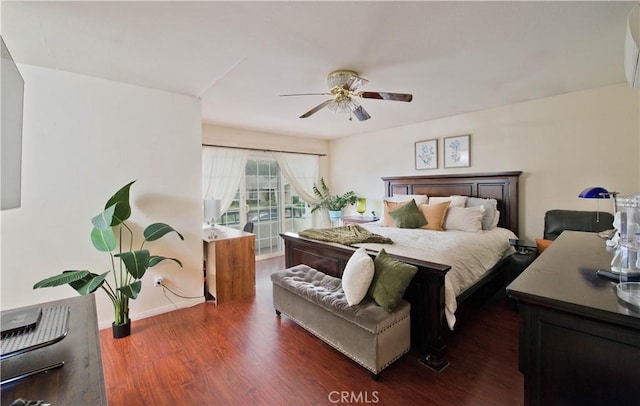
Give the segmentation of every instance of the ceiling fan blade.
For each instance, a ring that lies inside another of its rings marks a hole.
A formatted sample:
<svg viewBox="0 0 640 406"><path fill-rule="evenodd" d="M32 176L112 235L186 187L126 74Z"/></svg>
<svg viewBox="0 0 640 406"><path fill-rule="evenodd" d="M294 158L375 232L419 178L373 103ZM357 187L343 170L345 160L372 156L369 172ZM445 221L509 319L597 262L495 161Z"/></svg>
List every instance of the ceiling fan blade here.
<svg viewBox="0 0 640 406"><path fill-rule="evenodd" d="M283 94L278 96L282 96L284 97L288 96L300 96L319 95L330 96L333 94L329 93L303 93L301 94Z"/></svg>
<svg viewBox="0 0 640 406"><path fill-rule="evenodd" d="M368 80L358 76L354 75L353 75L344 83L343 88L350 91L354 91L358 89L369 82Z"/></svg>
<svg viewBox="0 0 640 406"><path fill-rule="evenodd" d="M300 116L300 118L306 118L310 116L328 105L334 102L334 99L328 99L322 103L307 112Z"/></svg>
<svg viewBox="0 0 640 406"><path fill-rule="evenodd" d="M371 117L365 109L360 105L361 106L359 106L353 110L353 114L357 117L359 121L363 121L367 120Z"/></svg>
<svg viewBox="0 0 640 406"><path fill-rule="evenodd" d="M365 98L385 100L401 101L406 102L411 102L413 97L412 94L397 93L379 92L374 92L368 91L370 92L359 92L357 95L360 97Z"/></svg>

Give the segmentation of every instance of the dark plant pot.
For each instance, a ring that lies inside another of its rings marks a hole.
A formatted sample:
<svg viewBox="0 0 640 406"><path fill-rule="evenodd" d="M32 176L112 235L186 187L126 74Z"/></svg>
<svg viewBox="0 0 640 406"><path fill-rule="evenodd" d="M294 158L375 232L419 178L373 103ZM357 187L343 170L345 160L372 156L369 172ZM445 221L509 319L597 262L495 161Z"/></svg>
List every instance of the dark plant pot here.
<svg viewBox="0 0 640 406"><path fill-rule="evenodd" d="M131 322L130 319L127 323L115 325L115 321L112 325L113 338L123 338L129 336L131 333Z"/></svg>

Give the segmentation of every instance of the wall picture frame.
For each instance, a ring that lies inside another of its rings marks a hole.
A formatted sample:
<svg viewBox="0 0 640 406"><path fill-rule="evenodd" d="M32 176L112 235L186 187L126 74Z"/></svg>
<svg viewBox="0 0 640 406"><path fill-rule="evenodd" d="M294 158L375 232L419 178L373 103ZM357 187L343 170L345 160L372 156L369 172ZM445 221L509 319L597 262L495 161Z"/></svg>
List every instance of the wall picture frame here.
<svg viewBox="0 0 640 406"><path fill-rule="evenodd" d="M417 170L428 169L438 169L438 145L437 139L430 139L432 140L427 140L415 142L415 167Z"/></svg>
<svg viewBox="0 0 640 406"><path fill-rule="evenodd" d="M459 135L461 136L448 137L444 138L444 168L470 167L470 135Z"/></svg>

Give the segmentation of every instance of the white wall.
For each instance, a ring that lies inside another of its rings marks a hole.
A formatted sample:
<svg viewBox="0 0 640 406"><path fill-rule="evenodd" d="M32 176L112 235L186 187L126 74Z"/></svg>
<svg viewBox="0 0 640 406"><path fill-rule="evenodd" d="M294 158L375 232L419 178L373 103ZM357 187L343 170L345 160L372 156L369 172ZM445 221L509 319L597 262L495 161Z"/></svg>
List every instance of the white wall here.
<svg viewBox="0 0 640 406"><path fill-rule="evenodd" d="M195 98L22 64L20 70L25 80L25 98L23 144L22 208L1 212L2 243L0 276L1 304L3 309L75 296L75 291L67 286L32 291L34 282L67 269L88 269L99 274L110 268L109 255L95 251L90 241L91 218L102 210L108 198L124 184L137 179L131 190L132 225L140 229L154 222L164 222L179 230L185 236L185 242L172 235L146 245L152 254L181 258L184 270L165 261L145 274L141 295L131 303L131 319L149 316L202 301L201 168L201 125L200 102ZM112 305L100 290L96 296L100 327L108 326L113 320ZM163 295L161 288L152 287L153 275L163 273L167 284L181 294L196 299L184 299L168 294L175 306Z"/></svg>
<svg viewBox="0 0 640 406"><path fill-rule="evenodd" d="M640 191L639 149L640 145L640 111L638 90L630 90L626 84L620 84L436 120L400 128L338 139L331 142L330 165L332 183L340 190L352 189L381 205L384 190L381 176L488 172L522 170L520 187L520 237L531 239L542 236L544 212L551 209L597 210L595 200L577 198L578 193L588 186L602 186L612 191L630 194ZM471 166L466 168L443 169L442 138L471 133ZM429 139L439 139L439 168L435 170L415 170L414 156L414 142ZM600 202L600 210L612 211L612 202L608 200Z"/></svg>
<svg viewBox="0 0 640 406"><path fill-rule="evenodd" d="M207 144L219 146L249 148L273 150L279 150L291 152L298 152L324 154L329 153L329 141L327 140L305 137L295 137L270 133L253 131L204 123L202 127L202 144ZM327 177L329 173L328 168L328 157L320 157L320 172L321 176Z"/></svg>

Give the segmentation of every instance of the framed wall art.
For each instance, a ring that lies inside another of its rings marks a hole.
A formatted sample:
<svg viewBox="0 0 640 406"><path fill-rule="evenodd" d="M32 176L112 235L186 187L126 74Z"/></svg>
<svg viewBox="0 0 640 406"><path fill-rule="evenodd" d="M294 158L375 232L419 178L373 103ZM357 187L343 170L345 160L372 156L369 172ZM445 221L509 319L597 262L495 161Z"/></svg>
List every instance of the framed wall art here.
<svg viewBox="0 0 640 406"><path fill-rule="evenodd" d="M444 168L469 167L470 165L470 135L457 136L444 138Z"/></svg>
<svg viewBox="0 0 640 406"><path fill-rule="evenodd" d="M431 140L419 141L415 143L415 168L419 170L420 169L434 169L438 168L437 141L436 139Z"/></svg>

